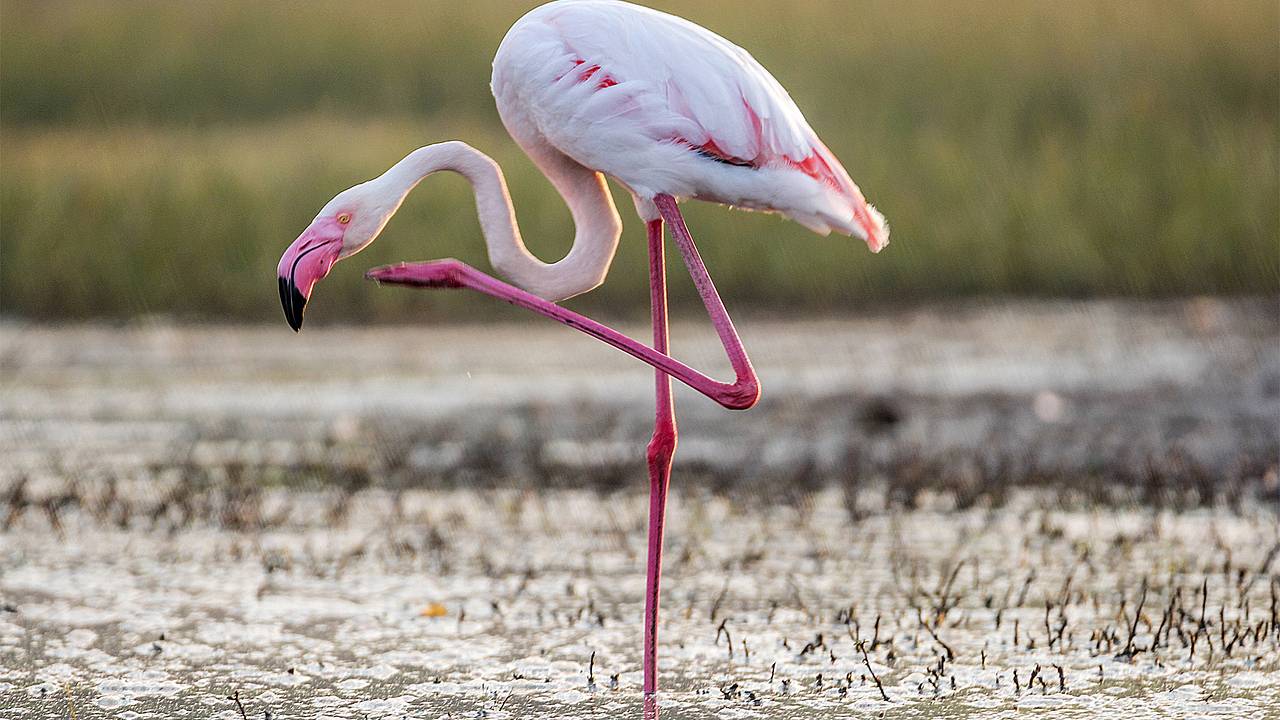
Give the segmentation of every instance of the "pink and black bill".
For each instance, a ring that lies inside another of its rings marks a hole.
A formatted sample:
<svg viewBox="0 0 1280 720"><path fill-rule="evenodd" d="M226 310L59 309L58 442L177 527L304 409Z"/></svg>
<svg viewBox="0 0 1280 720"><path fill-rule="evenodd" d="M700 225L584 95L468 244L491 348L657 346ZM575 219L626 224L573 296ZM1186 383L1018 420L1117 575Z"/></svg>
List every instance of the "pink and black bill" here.
<svg viewBox="0 0 1280 720"><path fill-rule="evenodd" d="M286 320L292 329L299 331L303 323L305 307L316 282L326 277L340 255L345 227L334 219L326 218L314 221L290 246L283 255L277 267L279 293Z"/></svg>
<svg viewBox="0 0 1280 720"><path fill-rule="evenodd" d="M291 278L278 277L280 297L286 319L291 328L295 331L299 331L302 325L304 317L304 310L308 299L298 289Z"/></svg>

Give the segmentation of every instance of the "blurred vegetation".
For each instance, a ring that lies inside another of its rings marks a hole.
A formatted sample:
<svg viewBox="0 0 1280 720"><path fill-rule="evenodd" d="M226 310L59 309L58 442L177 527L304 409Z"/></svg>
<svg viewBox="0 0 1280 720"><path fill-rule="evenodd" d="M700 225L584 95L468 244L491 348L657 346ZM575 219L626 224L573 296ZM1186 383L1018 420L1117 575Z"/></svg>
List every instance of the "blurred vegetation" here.
<svg viewBox="0 0 1280 720"><path fill-rule="evenodd" d="M692 206L689 221L729 306L841 312L868 302L983 293L1080 296L1276 292L1280 287L1280 57L1275 50L1280 24L1275 0L1087 0L1066 4L1033 0L744 2L652 2L714 29L751 50L781 81L894 227L894 244L878 257L848 238L819 238L775 218ZM504 166L530 246L549 260L567 250L569 213L501 129L487 88L490 58L504 32L532 2L391 0L376 3L215 1L0 2L0 312L39 318L126 317L149 313L212 319L277 319L275 267L279 254L334 193L378 173L416 146L459 137L490 153ZM421 185L377 244L337 269L316 295L313 320L469 317L509 312L493 303L368 286L360 277L366 266L452 255L488 268L466 183L449 175ZM612 315L646 312L644 230L619 192L627 233L608 284L574 305ZM687 311L697 306L687 281L673 283L676 302Z"/></svg>

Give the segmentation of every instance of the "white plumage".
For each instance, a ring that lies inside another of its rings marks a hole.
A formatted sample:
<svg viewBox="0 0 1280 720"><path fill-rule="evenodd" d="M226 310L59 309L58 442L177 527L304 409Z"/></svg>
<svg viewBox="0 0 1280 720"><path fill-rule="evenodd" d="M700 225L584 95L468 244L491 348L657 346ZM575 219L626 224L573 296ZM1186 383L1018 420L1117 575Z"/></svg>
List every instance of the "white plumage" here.
<svg viewBox="0 0 1280 720"><path fill-rule="evenodd" d="M585 167L612 176L632 190L639 213L647 220L658 217L650 198L660 193L785 214L821 235L832 230L864 239L874 252L888 243L888 231L880 214L868 204L843 167L818 138L784 88L742 48L682 18L616 0L561 0L536 8L515 23L502 42L494 59L492 87L504 125L531 157L541 165L558 153Z"/></svg>
<svg viewBox="0 0 1280 720"><path fill-rule="evenodd" d="M785 90L748 53L720 37L685 20L634 5L608 0L562 0L539 7L516 22L503 41L494 60L492 90L506 128L563 197L574 220L573 246L562 259L548 264L532 254L524 244L502 170L488 155L457 141L419 147L378 177L338 193L285 252L277 266L279 294L289 324L298 331L313 287L340 259L354 255L376 238L411 190L432 173L459 172L472 184L481 229L493 267L511 282L505 283L455 260L387 266L366 274L377 281L423 287L470 288L539 313L616 347L655 367L655 432L646 452L651 494L643 653L645 714L656 717L658 604L664 512L677 433L670 380L677 379L728 408L747 409L759 400L760 383L679 210L677 198L694 198L784 214L820 233L836 231L860 237L876 252L888 242L888 229L836 159L819 140ZM597 287L609 273L622 225L603 175L607 174L627 185L646 224L649 244L652 348L554 303ZM664 234L668 226L736 375L733 383L718 382L669 355Z"/></svg>

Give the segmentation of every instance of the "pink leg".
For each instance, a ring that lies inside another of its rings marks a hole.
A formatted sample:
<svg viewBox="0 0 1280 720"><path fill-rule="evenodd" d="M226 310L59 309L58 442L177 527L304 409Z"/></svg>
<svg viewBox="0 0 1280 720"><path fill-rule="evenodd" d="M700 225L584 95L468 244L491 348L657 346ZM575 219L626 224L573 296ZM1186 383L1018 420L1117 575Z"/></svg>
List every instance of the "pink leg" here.
<svg viewBox="0 0 1280 720"><path fill-rule="evenodd" d="M657 195L654 200L663 218L671 227L672 233L695 285L726 352L740 384L748 377L751 381L749 390L754 391L752 406L759 395L759 384L744 347L702 261L675 199L668 195Z"/></svg>
<svg viewBox="0 0 1280 720"><path fill-rule="evenodd" d="M660 369L655 369L655 423L653 436L647 450L647 459L650 478L650 500L646 596L645 601L643 663L644 672L643 691L647 697L657 692L657 639L662 555L666 501L669 483L672 458L677 442L677 433L670 376ZM648 223L653 341L653 350L668 355L668 327L663 230L663 221L659 219Z"/></svg>
<svg viewBox="0 0 1280 720"><path fill-rule="evenodd" d="M537 313L597 338L664 372L729 409L747 409L755 404L759 396L759 382L730 319L698 254L674 199L660 194L654 199L663 216L670 225L685 262L725 349L736 376L734 383L719 382L664 353L648 347L596 321L557 305L479 271L455 259L387 266L370 270L365 276L380 282L422 287L469 288Z"/></svg>
<svg viewBox="0 0 1280 720"><path fill-rule="evenodd" d="M452 259L375 268L366 274L376 281L422 287L470 288L538 313L601 340L655 367L656 400L655 430L646 455L651 479L650 515L643 660L646 720L657 717L657 631L662 550L666 498L677 435L670 379L675 378L729 409L747 409L757 403L760 385L741 342L695 246L674 199L661 194L654 199L664 220L670 225L683 258L736 374L735 383L720 383L669 356L662 219L648 223L652 314L654 345L652 349L596 321L563 308Z"/></svg>

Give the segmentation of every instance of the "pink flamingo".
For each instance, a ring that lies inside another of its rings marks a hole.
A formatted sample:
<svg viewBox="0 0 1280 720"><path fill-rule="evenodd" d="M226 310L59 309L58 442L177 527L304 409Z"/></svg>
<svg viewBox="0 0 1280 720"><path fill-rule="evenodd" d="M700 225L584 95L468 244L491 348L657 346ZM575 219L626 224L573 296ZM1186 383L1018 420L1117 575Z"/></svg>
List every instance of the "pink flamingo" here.
<svg viewBox="0 0 1280 720"><path fill-rule="evenodd" d="M530 253L522 241L502 171L491 158L459 141L418 148L377 178L348 189L331 200L285 252L278 266L280 295L289 324L298 331L312 287L339 261L372 243L413 187L438 170L460 173L473 185L480 224L492 265L511 285L453 259L376 268L366 275L380 282L422 287L469 288L538 313L597 338L655 367L657 419L647 454L651 493L643 654L644 694L650 699L657 690L657 627L665 503L677 433L670 381L672 376L730 410L751 408L759 397L759 381L678 209L677 198L690 198L785 215L822 235L834 231L863 239L874 253L888 244L888 228L832 153L823 145L783 87L742 48L685 19L616 0L561 0L538 7L517 21L504 38L493 62L492 89L503 125L569 205L576 229L572 249L559 261L545 264ZM627 187L648 230L653 340L651 348L600 323L554 304L593 289L604 281L619 240L622 225L605 182L605 174ZM668 355L663 224L668 225L736 374L734 382L718 382Z"/></svg>

